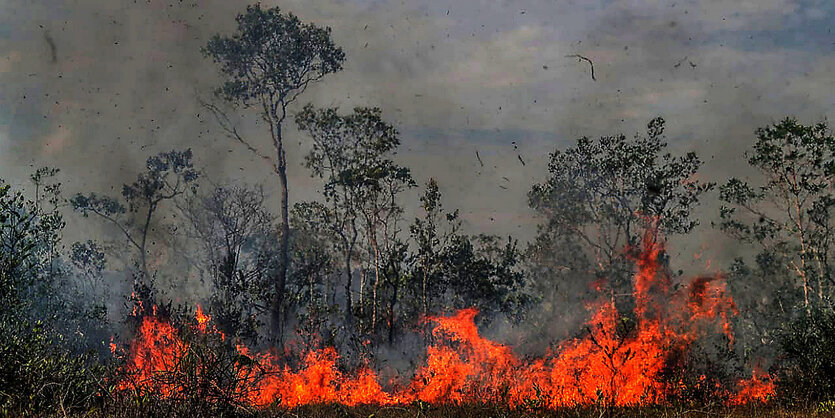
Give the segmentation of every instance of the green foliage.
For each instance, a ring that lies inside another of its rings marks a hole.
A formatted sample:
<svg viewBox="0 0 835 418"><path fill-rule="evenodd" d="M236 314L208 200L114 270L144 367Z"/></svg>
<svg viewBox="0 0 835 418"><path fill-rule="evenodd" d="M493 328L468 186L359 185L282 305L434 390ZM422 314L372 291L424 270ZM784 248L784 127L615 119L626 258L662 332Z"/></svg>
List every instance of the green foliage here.
<svg viewBox="0 0 835 418"><path fill-rule="evenodd" d="M317 347L323 341L331 341L332 331L325 327L331 314L339 309L334 302L338 285L334 281L334 274L337 270L337 255L332 251L335 246L330 224L325 221L329 218L328 208L319 202L301 202L294 205L291 215L292 234L291 239L291 286L292 302L300 322L299 333L306 347Z"/></svg>
<svg viewBox="0 0 835 418"><path fill-rule="evenodd" d="M305 156L305 164L314 175L325 180L325 196L332 199L339 197L334 189L341 188L349 190L354 194L369 193L382 189L384 180L392 178L405 182L410 181L408 169L395 165L387 156L395 150L400 143L397 130L382 119L382 111L378 108L369 108L357 107L350 115L340 116L336 108L317 109L308 104L296 116L296 122L300 130L307 132L313 140L311 151Z"/></svg>
<svg viewBox="0 0 835 418"><path fill-rule="evenodd" d="M92 214L118 228L132 247L138 252L138 264L141 271L134 273L134 292L139 301L149 306L154 303L156 291L153 284L153 279L148 269L148 239L154 217L163 202L172 200L182 195L187 191L196 192L199 173L193 166L191 148L184 151L173 150L149 157L146 161L146 170L138 174L134 183L123 185L122 194L125 205L114 198L90 193L86 195L77 194L69 200L73 210L87 217Z"/></svg>
<svg viewBox="0 0 835 418"><path fill-rule="evenodd" d="M796 283L803 291L802 302L807 311L812 303L827 304L832 295L831 238L833 234L832 211L835 206L835 198L832 192L835 181L835 141L826 123L805 126L792 117L769 126L757 129L753 151L748 154L748 163L760 173L762 181L756 186L734 177L719 188L719 197L724 203L720 210L720 228L731 236L743 242L755 244L760 250L759 260L780 259L780 263L758 263L765 273L792 286Z"/></svg>
<svg viewBox="0 0 835 418"><path fill-rule="evenodd" d="M31 415L35 416L60 411L66 413L82 411L97 401L103 389L102 379L104 367L95 363L98 358L92 353L77 355L67 349L63 338L42 321L27 321L19 322L3 316L0 321L0 415L11 415L16 416Z"/></svg>
<svg viewBox="0 0 835 418"><path fill-rule="evenodd" d="M320 28L312 24L303 24L294 14L284 14L276 7L263 10L259 3L247 7L246 12L237 16L238 32L231 37L215 35L202 50L204 55L211 58L218 64L224 77L223 84L215 90L215 95L231 105L247 107L255 105L268 127L274 155L268 156L241 135L225 111L212 103L203 103L230 138L242 144L251 152L271 165L279 181L281 200L280 214L281 224L278 240L278 260L270 309L272 330L275 337L280 334L284 323L282 311L285 307L286 284L290 261L289 256L290 227L289 190L286 172L287 160L283 136L283 124L288 114L287 108L311 85L329 74L342 70L343 52L330 38L330 28Z"/></svg>
<svg viewBox="0 0 835 418"><path fill-rule="evenodd" d="M441 307L442 298L436 297L443 294L443 280L442 259L441 255L450 244L452 239L457 236L461 225L458 210L450 212L444 212L438 183L435 179L430 178L420 199L423 216L415 218L410 227L410 236L415 245L413 260L412 274L413 278L410 290L415 297L411 313L412 317L426 316L431 312L437 312Z"/></svg>
<svg viewBox="0 0 835 418"><path fill-rule="evenodd" d="M663 233L688 233L699 223L690 216L701 195L712 188L712 184L698 181L696 177L702 162L693 151L679 157L665 152L664 132L665 124L663 118L655 118L647 126L647 134L630 140L623 135L601 137L595 140L585 137L578 140L576 146L552 153L548 167L549 177L544 183L533 186L528 196L531 207L546 217L546 228L572 233L589 224L603 225L612 224L625 231L627 243L634 244L649 219L657 218ZM618 240L606 236L605 244L616 247Z"/></svg>
<svg viewBox="0 0 835 418"><path fill-rule="evenodd" d="M510 237L505 240L497 236L484 234L471 237L460 233L460 222L457 211L444 212L439 188L435 179L430 179L420 200L424 215L415 219L410 227L411 238L415 244L412 260L412 278L409 290L415 297L410 311L416 320L421 315L440 313L445 310L475 307L488 314L503 313L516 320L523 320L524 309L532 302L532 298L527 292L527 281L521 265L521 254L518 248L518 242Z"/></svg>
<svg viewBox="0 0 835 418"><path fill-rule="evenodd" d="M73 351L75 338L60 332L72 330L78 315L67 309L73 301L64 279L66 274L59 252L61 233L64 223L57 209L62 203L59 186L47 180L56 170L39 169L32 178L40 192L35 201L27 201L21 192L13 192L8 185L0 184L0 312L0 415L38 415L59 410L68 412L84 408L91 404L98 393L102 368L93 364L96 359L94 353L79 355Z"/></svg>
<svg viewBox="0 0 835 418"><path fill-rule="evenodd" d="M228 101L245 105L255 102L260 105L263 100L276 101L283 106L292 101L312 82L318 81L326 75L341 70L344 57L343 51L332 42L330 28L319 28L312 24L301 23L293 13L283 14L278 7L264 10L258 3L247 7L246 12L237 16L238 32L231 37L213 36L202 52L221 66L221 70L228 79L216 92Z"/></svg>
<svg viewBox="0 0 835 418"><path fill-rule="evenodd" d="M470 307L476 307L488 314L501 312L516 320L520 320L524 318L522 309L531 301L524 291L524 273L519 269L520 257L517 242L509 237L503 242L498 236L480 235L474 238L458 235L452 239L449 246L442 250L440 267L446 308L459 309Z"/></svg>
<svg viewBox="0 0 835 418"><path fill-rule="evenodd" d="M392 257L398 257L397 238L402 211L397 200L400 193L414 185L409 169L392 162L391 156L399 144L398 131L383 119L379 108L355 108L352 114L339 115L336 108L320 109L308 105L295 117L299 129L308 133L312 139L312 148L304 160L311 173L323 181L325 205L318 206L318 216L334 236L333 242L340 253L346 282L346 318L353 322L353 270L359 239L364 237L372 253L375 277L371 303L371 329L376 327L377 292L381 279L393 287L391 297L396 297L401 275L379 277L382 271L399 272L399 268L390 269ZM361 311L365 308L360 304Z"/></svg>
<svg viewBox="0 0 835 418"><path fill-rule="evenodd" d="M634 262L624 248L639 248L645 231L650 230L662 235L689 233L699 222L691 214L704 193L712 189L713 184L700 181L698 175L702 162L693 151L680 156L667 152L664 140L665 121L659 117L648 122L646 134L629 139L625 135L606 136L596 139L580 138L575 145L563 151L558 149L550 155L547 180L533 186L528 194L528 203L542 219L537 238L529 250L533 263L558 261L557 265L546 265L538 269L542 275L537 280L559 281L563 278L606 279L606 285L613 294L629 294ZM563 257L553 256L567 250L572 251ZM578 286L571 292L581 292L584 286ZM587 272L594 272L590 278Z"/></svg>
<svg viewBox="0 0 835 418"><path fill-rule="evenodd" d="M196 187L195 181L199 177L199 173L193 166L191 148L184 151L173 150L149 157L146 161L146 171L139 174L134 182L123 186L122 195L129 207L130 211L135 212L143 207L151 208L163 201L171 199L185 192L188 187ZM83 211L83 207L76 208Z"/></svg>
<svg viewBox="0 0 835 418"><path fill-rule="evenodd" d="M831 399L835 394L835 313L828 309L813 309L810 315L801 317L785 325L779 340L783 354L777 369L779 390L786 399L799 399L820 401Z"/></svg>

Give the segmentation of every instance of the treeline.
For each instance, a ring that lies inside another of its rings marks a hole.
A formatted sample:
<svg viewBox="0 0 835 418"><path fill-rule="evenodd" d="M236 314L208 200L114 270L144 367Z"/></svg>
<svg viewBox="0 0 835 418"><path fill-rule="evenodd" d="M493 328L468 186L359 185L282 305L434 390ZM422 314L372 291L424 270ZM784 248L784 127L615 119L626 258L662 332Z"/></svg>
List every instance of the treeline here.
<svg viewBox="0 0 835 418"><path fill-rule="evenodd" d="M224 79L211 100L201 102L227 137L266 163L279 185L281 206L273 213L261 185L208 183L188 150L175 150L148 157L144 170L116 196L95 192L64 197L57 169L44 168L33 173L28 191L0 188L0 410L8 414L64 408L85 408L108 391L105 369L112 333L129 327L152 307L175 320L200 301L228 340L275 347L292 340L309 348L337 346L347 352L395 346L407 335L420 334L421 318L475 306L485 321L500 316L534 329L531 339L551 342L559 331L582 321L583 303L601 296L613 299L626 324L632 319L635 254L649 235L660 239L692 233L699 223L693 211L708 193L717 193L722 204L714 224L752 253L725 267L741 315L735 318L739 339L733 359L719 359L706 347L702 363L721 367L764 362L790 397L825 399L835 394L835 319L832 276L835 139L825 123L808 126L790 118L756 130L746 162L760 174L749 181L730 179L720 185L701 180L702 160L693 152L677 156L666 149L664 119L652 119L644 133L579 139L569 148L553 151L542 182L531 186L527 201L539 218L537 237L525 245L510 237L464 234L458 209L444 207L441 186L434 179L417 179L393 158L400 143L399 133L378 108L358 107L349 112L306 105L293 114L289 110L309 86L340 70L345 56L326 29L300 22L294 15L253 5L237 17L238 31L231 36L214 36L203 50L218 66ZM291 189L286 177L287 159L301 159L322 192L318 199L289 205ZM61 233L67 216L90 218L90 227L103 226L120 237L112 242L80 241L65 247ZM284 147L286 127L292 122L310 145L308 154L288 156ZM170 291L189 277L206 284L207 300L196 301ZM264 135L248 137L235 124L246 112L255 112L264 122ZM131 282L122 308L107 300L119 277ZM176 257L186 269L165 268ZM125 323L108 321L116 313ZM408 200L416 189L420 200Z"/></svg>

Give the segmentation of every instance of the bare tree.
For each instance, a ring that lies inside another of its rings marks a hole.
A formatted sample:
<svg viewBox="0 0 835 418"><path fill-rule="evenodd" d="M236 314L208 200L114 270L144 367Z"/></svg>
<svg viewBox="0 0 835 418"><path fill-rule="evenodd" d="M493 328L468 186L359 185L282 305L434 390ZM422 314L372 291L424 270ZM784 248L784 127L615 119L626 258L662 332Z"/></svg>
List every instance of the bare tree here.
<svg viewBox="0 0 835 418"><path fill-rule="evenodd" d="M179 206L189 227L186 234L197 242L199 249L195 265L212 281L213 291L210 309L221 330L230 336L237 335L254 340L257 335L257 315L268 310L270 299L264 296L270 293L269 279L275 269L277 255L275 245L271 245L275 232L275 217L265 209L265 195L261 187L250 188L241 186L217 186L208 194L187 199Z"/></svg>

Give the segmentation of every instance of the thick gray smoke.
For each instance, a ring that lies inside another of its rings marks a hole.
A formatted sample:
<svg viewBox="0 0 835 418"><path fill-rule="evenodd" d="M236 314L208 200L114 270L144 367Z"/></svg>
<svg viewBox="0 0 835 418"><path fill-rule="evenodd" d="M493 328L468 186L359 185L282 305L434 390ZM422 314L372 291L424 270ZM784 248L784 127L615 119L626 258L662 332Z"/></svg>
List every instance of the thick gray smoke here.
<svg viewBox="0 0 835 418"><path fill-rule="evenodd" d="M419 184L431 176L439 180L447 208L460 208L467 232L511 234L525 241L536 233L536 221L524 198L531 184L544 178L548 153L580 136L638 132L651 117L662 116L668 121L668 138L673 152L696 150L706 162L703 180L720 182L732 175L745 175L743 154L752 142L754 129L791 113L808 123L832 116L835 60L829 29L834 7L825 1L773 0L752 2L687 0L669 3L618 0L594 3L581 1L363 1L291 0L264 2L264 6L277 5L307 21L332 27L334 39L347 53L346 69L311 89L303 99L324 106L379 106L403 134L398 160L411 168ZM35 166L60 167L68 193L92 191L114 195L141 170L147 156L172 149L193 148L196 162L213 182L262 183L276 206L275 182L267 167L224 136L196 103L217 85L216 67L199 52L213 33L230 33L247 2L222 0L166 1L88 0L56 1L2 0L0 12L0 178L21 186ZM698 214L703 226L670 246L676 268L714 272L740 252L709 227L716 216L715 197L708 197ZM306 140L289 125L291 200L315 199L319 186L301 165ZM95 234L116 239L119 233L92 220L70 216L67 241ZM263 131L245 128L245 134L266 146ZM594 63L595 80L587 62L566 55L582 54Z"/></svg>

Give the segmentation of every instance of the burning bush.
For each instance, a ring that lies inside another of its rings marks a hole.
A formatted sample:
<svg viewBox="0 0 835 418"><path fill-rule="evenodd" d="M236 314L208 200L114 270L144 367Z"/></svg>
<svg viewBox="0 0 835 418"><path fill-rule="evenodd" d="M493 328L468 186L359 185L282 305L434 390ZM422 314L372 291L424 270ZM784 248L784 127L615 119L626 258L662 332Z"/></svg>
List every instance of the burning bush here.
<svg viewBox="0 0 835 418"><path fill-rule="evenodd" d="M195 319L175 326L172 320L158 313L155 306L149 313L138 312L139 325L135 338L128 347L124 362L114 377L116 396L143 399L153 402L158 401L209 413L231 412L249 409L252 395L262 377L262 372L253 360L237 351L235 347L227 341L224 334L214 328L198 305ZM112 349L115 355L122 350L114 343Z"/></svg>

